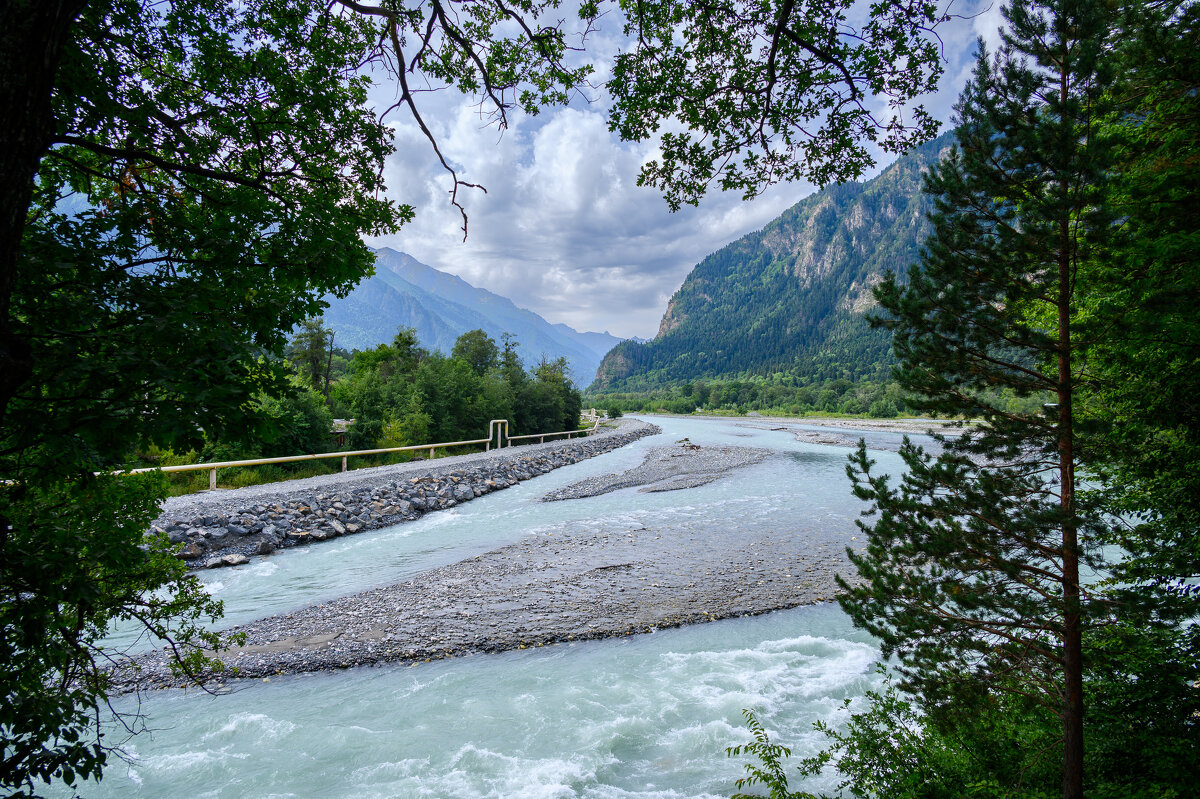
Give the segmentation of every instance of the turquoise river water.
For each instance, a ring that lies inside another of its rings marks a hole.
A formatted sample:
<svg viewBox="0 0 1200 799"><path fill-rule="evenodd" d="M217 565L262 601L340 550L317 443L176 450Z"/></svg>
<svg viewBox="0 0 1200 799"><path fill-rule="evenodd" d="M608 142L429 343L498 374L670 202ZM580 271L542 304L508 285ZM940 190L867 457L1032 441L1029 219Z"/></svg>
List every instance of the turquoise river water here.
<svg viewBox="0 0 1200 799"><path fill-rule="evenodd" d="M820 747L812 722L844 719L843 699L858 697L875 684L876 646L832 602L777 612L628 637L404 666L389 666L234 683L228 693L171 690L120 697L113 704L122 713L142 712L147 730L129 739L115 726L105 740L123 743L126 761L112 760L101 783L82 786L83 797L522 797L612 799L729 796L743 765L725 756L725 748L749 739L740 711L754 708L774 737L802 757ZM853 544L860 503L851 496L844 468L849 449L801 443L763 420L654 419L664 433L412 523L257 559L248 566L202 574L211 592L224 601L230 625L391 582L533 535L554 531L634 525L727 523L753 534L803 535L824 546ZM780 455L697 489L645 494L629 489L582 500L539 503L541 494L591 475L623 471L640 463L646 450L687 437L700 444L733 444L771 449ZM883 450L873 454L885 468L899 470L898 455ZM899 435L871 433L867 444L896 445ZM819 780L806 785L810 790L833 787Z"/></svg>

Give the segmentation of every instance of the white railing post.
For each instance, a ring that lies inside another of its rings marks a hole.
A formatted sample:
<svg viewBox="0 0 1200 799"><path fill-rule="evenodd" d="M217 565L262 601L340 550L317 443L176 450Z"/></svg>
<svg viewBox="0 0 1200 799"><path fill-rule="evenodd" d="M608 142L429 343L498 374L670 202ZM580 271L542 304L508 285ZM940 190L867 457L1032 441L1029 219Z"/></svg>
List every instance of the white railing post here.
<svg viewBox="0 0 1200 799"><path fill-rule="evenodd" d="M216 467L209 470L209 490L215 490L217 486L217 471Z"/></svg>
<svg viewBox="0 0 1200 799"><path fill-rule="evenodd" d="M344 472L348 471L348 456L343 456L341 460L341 471Z"/></svg>
<svg viewBox="0 0 1200 799"><path fill-rule="evenodd" d="M492 438L495 437L498 450L504 447L504 438L508 433L508 419L494 419L489 421L488 434L488 439L485 446L485 451L490 451Z"/></svg>

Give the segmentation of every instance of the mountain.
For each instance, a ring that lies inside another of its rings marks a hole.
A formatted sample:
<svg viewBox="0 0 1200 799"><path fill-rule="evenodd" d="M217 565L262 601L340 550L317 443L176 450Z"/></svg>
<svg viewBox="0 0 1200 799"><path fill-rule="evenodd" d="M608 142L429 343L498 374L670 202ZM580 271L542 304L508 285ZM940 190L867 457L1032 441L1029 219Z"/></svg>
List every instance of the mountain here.
<svg viewBox="0 0 1200 799"><path fill-rule="evenodd" d="M460 278L428 266L401 252L387 248L376 250L376 272L342 299L329 295L324 298L330 305L324 316L325 324L336 332L335 344L350 349L366 349L392 340L399 327L414 327L422 345L449 354L459 334L481 328L500 344L502 333L514 333L526 362L534 365L543 355L550 359L566 356L577 384L585 385L593 378L603 355L621 340L607 333L579 332L563 324L552 324L531 311L517 307L509 299L473 286Z"/></svg>
<svg viewBox="0 0 1200 799"><path fill-rule="evenodd" d="M870 330L864 315L874 302L871 291L887 270L901 272L914 261L930 229L925 216L932 202L920 193L921 175L949 147L953 134L946 134L897 160L871 181L832 186L797 203L763 229L739 239L701 261L670 300L656 336L647 343L625 341L606 354L591 391L640 390L693 379L787 372L818 378L875 376L890 357L885 333Z"/></svg>

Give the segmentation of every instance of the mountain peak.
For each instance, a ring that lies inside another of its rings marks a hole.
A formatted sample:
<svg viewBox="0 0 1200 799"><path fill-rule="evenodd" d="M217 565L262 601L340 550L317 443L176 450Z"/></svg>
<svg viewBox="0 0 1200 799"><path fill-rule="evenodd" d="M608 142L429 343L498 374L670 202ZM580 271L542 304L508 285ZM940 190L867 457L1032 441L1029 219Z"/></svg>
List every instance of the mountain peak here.
<svg viewBox="0 0 1200 799"><path fill-rule="evenodd" d="M449 354L457 337L468 330L482 329L499 343L503 333L515 334L527 364L534 364L541 358L566 357L578 384L585 385L592 378L602 356L619 340L606 334L581 333L565 325L553 325L532 311L520 308L508 298L474 286L462 278L427 265L405 253L385 246L376 250L376 274L362 282L342 300L327 294L326 324L336 331L339 345L363 350L392 340L399 327L414 327L422 345Z"/></svg>
<svg viewBox="0 0 1200 799"><path fill-rule="evenodd" d="M825 369L833 376L875 373L889 356L886 335L869 329L864 315L875 304L871 290L885 271L903 272L916 258L929 230L925 215L931 204L920 192L922 173L940 158L954 136L947 133L898 159L869 181L831 186L800 201L761 229L727 245L698 263L669 302L655 338L644 344L626 340L603 360L593 390L620 391L632 378L640 387L703 378L792 371L814 373Z"/></svg>

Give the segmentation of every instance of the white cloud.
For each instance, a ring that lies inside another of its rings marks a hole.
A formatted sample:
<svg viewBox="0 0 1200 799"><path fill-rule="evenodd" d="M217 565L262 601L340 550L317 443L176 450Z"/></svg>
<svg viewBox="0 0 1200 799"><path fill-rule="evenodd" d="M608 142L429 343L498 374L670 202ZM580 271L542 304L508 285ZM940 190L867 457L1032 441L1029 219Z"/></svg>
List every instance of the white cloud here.
<svg viewBox="0 0 1200 799"><path fill-rule="evenodd" d="M448 201L449 178L439 165L429 143L410 120L395 123L397 151L389 158L386 171L390 197L414 205L418 217L399 234L370 241L408 252L421 261L503 295L549 319L582 330L609 330L618 336L653 336L668 299L697 261L726 244L766 224L812 190L805 185L775 186L754 201L742 203L740 195L714 192L700 206L671 214L656 190L635 186L639 167L654 154L653 145L621 143L607 128L607 104L600 92L587 101L532 117L513 115L503 136L461 96L449 91L420 95L422 112L448 161L458 170L460 179L485 185L488 190L460 189L459 199L468 210L470 237L462 243L461 218ZM970 69L975 38L991 29L998 12L990 11L983 16L947 23L940 29L949 63L940 92L925 105L944 121ZM601 34L599 51L613 52L621 45L618 20L610 20Z"/></svg>

